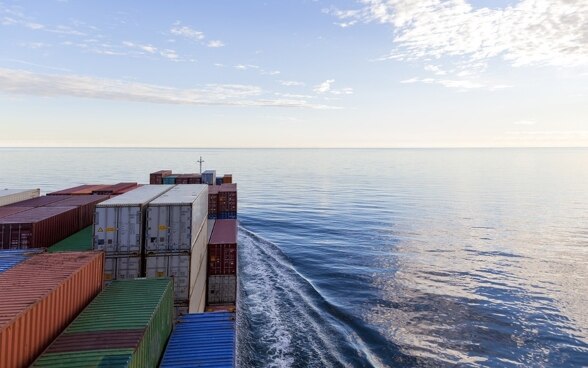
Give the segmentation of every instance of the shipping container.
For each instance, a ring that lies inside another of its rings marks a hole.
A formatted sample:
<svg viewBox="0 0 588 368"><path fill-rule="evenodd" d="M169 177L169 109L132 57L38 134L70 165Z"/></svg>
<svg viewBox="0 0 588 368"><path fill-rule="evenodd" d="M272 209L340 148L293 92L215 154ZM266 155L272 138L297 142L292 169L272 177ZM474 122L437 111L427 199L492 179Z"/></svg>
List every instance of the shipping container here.
<svg viewBox="0 0 588 368"><path fill-rule="evenodd" d="M0 251L0 273L4 272L8 270L27 259L36 254L42 253L45 250L42 248L35 248L37 249L14 250L4 250Z"/></svg>
<svg viewBox="0 0 588 368"><path fill-rule="evenodd" d="M223 182L223 177L217 177L215 183L217 185L222 185L224 181Z"/></svg>
<svg viewBox="0 0 588 368"><path fill-rule="evenodd" d="M236 220L217 220L210 238L208 246L208 275L235 275L237 271L237 234L238 228Z"/></svg>
<svg viewBox="0 0 588 368"><path fill-rule="evenodd" d="M228 212L224 211L226 212L220 212L218 213L216 218L219 219L237 219L237 212Z"/></svg>
<svg viewBox="0 0 588 368"><path fill-rule="evenodd" d="M34 198L39 197L40 193L40 189L0 189L0 206L4 206L18 202L19 202Z"/></svg>
<svg viewBox="0 0 588 368"><path fill-rule="evenodd" d="M108 254L116 254L118 253L140 255L142 250L142 244L144 235L145 210L148 203L172 188L174 186L154 185L146 185L112 198L97 205L94 218L94 249L104 251Z"/></svg>
<svg viewBox="0 0 588 368"><path fill-rule="evenodd" d="M202 184L215 185L216 183L216 171L214 170L205 170L201 175Z"/></svg>
<svg viewBox="0 0 588 368"><path fill-rule="evenodd" d="M6 206L13 207L42 207L62 201L71 197L68 195L58 195L54 196L44 196L33 198L26 200L18 202L13 203Z"/></svg>
<svg viewBox="0 0 588 368"><path fill-rule="evenodd" d="M102 185L92 184L83 184L85 185L81 185L53 192L47 194L47 196L60 195L90 195L92 191L98 187L103 187Z"/></svg>
<svg viewBox="0 0 588 368"><path fill-rule="evenodd" d="M109 195L72 195L65 199L57 202L46 205L48 207L66 207L73 206L78 208L79 224L80 230L92 225L94 220L95 208L97 204L109 199Z"/></svg>
<svg viewBox="0 0 588 368"><path fill-rule="evenodd" d="M201 313L184 315L180 318L170 338L159 368L201 367L235 368L236 344L236 313L218 312L219 313Z"/></svg>
<svg viewBox="0 0 588 368"><path fill-rule="evenodd" d="M117 195L132 189L137 188L138 184L135 182L126 183L123 182L108 186L104 188L92 190L92 195Z"/></svg>
<svg viewBox="0 0 588 368"><path fill-rule="evenodd" d="M207 234L208 232L207 239L207 243L209 243L214 227L216 220L217 219L208 219L207 222Z"/></svg>
<svg viewBox="0 0 588 368"><path fill-rule="evenodd" d="M114 281L100 294L87 307L43 353L31 367L121 367L156 368L160 360L173 327L173 318L172 283L169 278Z"/></svg>
<svg viewBox="0 0 588 368"><path fill-rule="evenodd" d="M179 304L185 304L191 312L200 312L204 310L206 294L206 266L207 260L206 251L207 233L204 229L200 233L193 246L193 251L189 253L183 252L153 253L148 253L145 258L146 270L146 277L173 277L174 281L174 303Z"/></svg>
<svg viewBox="0 0 588 368"><path fill-rule="evenodd" d="M167 176L172 175L172 171L170 170L159 170L161 171L154 172L150 174L150 184L155 185L159 185L163 184L163 178Z"/></svg>
<svg viewBox="0 0 588 368"><path fill-rule="evenodd" d="M215 219L217 218L218 208L218 195L220 187L220 186L215 185L211 185L210 187L209 185L208 204L208 218L211 219Z"/></svg>
<svg viewBox="0 0 588 368"><path fill-rule="evenodd" d="M178 251L203 253L205 249L192 250L194 243L202 230L206 234L207 205L208 201L208 185L179 185L150 202L147 208L147 224L145 246L146 253Z"/></svg>
<svg viewBox="0 0 588 368"><path fill-rule="evenodd" d="M104 278L105 282L109 282L113 280L121 280L134 279L142 276L142 257L139 255L129 255L123 254L111 255L107 254L105 258L104 267Z"/></svg>
<svg viewBox="0 0 588 368"><path fill-rule="evenodd" d="M0 219L11 215L29 210L35 207L15 207L3 206L5 207L0 207Z"/></svg>
<svg viewBox="0 0 588 368"><path fill-rule="evenodd" d="M163 178L163 184L165 184L172 185L176 183L176 178L178 177L174 175L170 175Z"/></svg>
<svg viewBox="0 0 588 368"><path fill-rule="evenodd" d="M190 174L179 174L177 175L175 180L175 184L201 184L201 175L192 173Z"/></svg>
<svg viewBox="0 0 588 368"><path fill-rule="evenodd" d="M92 250L92 243L93 227L89 226L82 230L66 238L52 246L46 250L51 253L55 252L72 251L87 251Z"/></svg>
<svg viewBox="0 0 588 368"><path fill-rule="evenodd" d="M100 291L102 287L103 254L99 252L71 252L69 253L44 253L36 255L0 274L0 337L0 368L27 367L55 338Z"/></svg>
<svg viewBox="0 0 588 368"><path fill-rule="evenodd" d="M231 184L232 182L232 174L224 174L223 179L223 183L227 184Z"/></svg>
<svg viewBox="0 0 588 368"><path fill-rule="evenodd" d="M79 213L77 207L38 207L32 209L14 214L0 219L0 249L21 249L41 247L48 247L69 236L79 231Z"/></svg>
<svg viewBox="0 0 588 368"><path fill-rule="evenodd" d="M214 275L208 277L207 298L207 305L236 303L237 283L237 279L235 275Z"/></svg>
<svg viewBox="0 0 588 368"><path fill-rule="evenodd" d="M221 184L218 195L218 213L225 212L237 212L237 184Z"/></svg>

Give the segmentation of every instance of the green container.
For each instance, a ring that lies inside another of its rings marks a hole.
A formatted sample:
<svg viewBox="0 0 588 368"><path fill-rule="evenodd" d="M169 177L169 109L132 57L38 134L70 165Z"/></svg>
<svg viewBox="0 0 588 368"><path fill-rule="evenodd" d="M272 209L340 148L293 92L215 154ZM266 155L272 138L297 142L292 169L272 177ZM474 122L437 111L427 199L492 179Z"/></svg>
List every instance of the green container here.
<svg viewBox="0 0 588 368"><path fill-rule="evenodd" d="M87 251L92 250L93 246L93 227L89 226L65 239L48 248L48 252L77 251Z"/></svg>
<svg viewBox="0 0 588 368"><path fill-rule="evenodd" d="M31 367L130 367L145 368L157 366L173 327L173 281L168 278L152 279L115 280L100 294L93 301L67 328L34 363Z"/></svg>

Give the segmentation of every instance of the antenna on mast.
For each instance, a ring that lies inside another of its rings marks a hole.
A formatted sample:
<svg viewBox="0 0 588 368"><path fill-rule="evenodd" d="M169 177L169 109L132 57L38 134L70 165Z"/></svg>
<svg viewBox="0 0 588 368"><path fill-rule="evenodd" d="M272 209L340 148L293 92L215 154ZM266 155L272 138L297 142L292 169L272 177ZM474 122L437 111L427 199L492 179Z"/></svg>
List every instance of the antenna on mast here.
<svg viewBox="0 0 588 368"><path fill-rule="evenodd" d="M199 163L200 169L200 174L202 174L202 164L204 163L204 159L203 161L202 156L200 156L199 160L197 162Z"/></svg>

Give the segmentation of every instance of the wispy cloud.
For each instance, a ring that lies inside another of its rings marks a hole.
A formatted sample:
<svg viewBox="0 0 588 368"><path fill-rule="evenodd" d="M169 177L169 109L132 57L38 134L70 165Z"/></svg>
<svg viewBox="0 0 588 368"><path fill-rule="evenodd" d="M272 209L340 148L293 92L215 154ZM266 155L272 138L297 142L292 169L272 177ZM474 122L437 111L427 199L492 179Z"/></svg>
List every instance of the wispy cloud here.
<svg viewBox="0 0 588 368"><path fill-rule="evenodd" d="M425 78L413 77L411 78L400 81L401 84L411 84L415 83L432 84L440 85L449 88L455 89L462 92L470 90L482 89L485 90L494 91L512 87L512 85L483 82L475 80L463 79L434 78Z"/></svg>
<svg viewBox="0 0 588 368"><path fill-rule="evenodd" d="M27 28L34 31L41 31L65 35L83 36L88 34L79 29L68 25L48 25L40 23L33 18L25 14L23 7L16 6L8 7L1 3L0 4L0 25L5 26L19 26ZM82 26L91 30L97 30L97 27L91 27L86 24L80 24L74 21L74 26Z"/></svg>
<svg viewBox="0 0 588 368"><path fill-rule="evenodd" d="M175 23L170 30L170 33L174 35L184 37L195 41L199 41L204 40L205 36L203 32L196 30L187 26L183 26L178 22Z"/></svg>
<svg viewBox="0 0 588 368"><path fill-rule="evenodd" d="M222 41L218 40L212 40L207 43L207 47L213 48L217 48L224 47L225 45Z"/></svg>
<svg viewBox="0 0 588 368"><path fill-rule="evenodd" d="M112 79L108 79L76 75L41 74L20 70L0 68L0 91L11 94L45 96L49 97L62 96L69 96L87 98L169 104L182 104L202 106L218 105L225 106L264 107L279 107L321 109L333 109L338 107L312 103L303 98L275 98L271 92L267 92L257 86L233 84L209 84L190 89L184 89Z"/></svg>
<svg viewBox="0 0 588 368"><path fill-rule="evenodd" d="M588 2L584 0L521 0L514 5L498 8L475 7L465 0L361 0L363 5L360 9L346 10L330 9L326 11L350 25L353 21L382 23L391 25L395 32L394 47L390 53L381 59L412 60L440 60L451 58L461 60L461 69L466 70L476 64L487 64L491 59L500 58L515 67L531 65L546 65L562 67L588 65L588 38L586 34L586 25L588 21Z"/></svg>
<svg viewBox="0 0 588 368"><path fill-rule="evenodd" d="M233 66L235 67L233 68L240 70L261 69L260 68L258 65L248 64L238 64Z"/></svg>
<svg viewBox="0 0 588 368"><path fill-rule="evenodd" d="M304 86L305 84L305 83L297 81L281 80L278 81L281 85L286 86Z"/></svg>
<svg viewBox="0 0 588 368"><path fill-rule="evenodd" d="M340 89L333 89L332 86L335 82L335 80L333 79L329 79L317 85L313 88L313 91L318 94L325 94L327 93L335 95L348 95L353 94L353 89L349 87L344 88Z"/></svg>

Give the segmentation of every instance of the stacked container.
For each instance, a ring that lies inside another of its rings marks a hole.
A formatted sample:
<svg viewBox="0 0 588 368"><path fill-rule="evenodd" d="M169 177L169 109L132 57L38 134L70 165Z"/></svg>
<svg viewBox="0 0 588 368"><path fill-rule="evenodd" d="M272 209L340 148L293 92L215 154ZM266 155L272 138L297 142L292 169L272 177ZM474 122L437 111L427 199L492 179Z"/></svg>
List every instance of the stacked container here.
<svg viewBox="0 0 588 368"><path fill-rule="evenodd" d="M172 174L172 170L159 170L161 171L154 172L150 174L150 184L157 185L163 184L163 178Z"/></svg>
<svg viewBox="0 0 588 368"><path fill-rule="evenodd" d="M207 305L211 306L216 305L236 304L237 282L237 220L216 220L208 246L208 259Z"/></svg>
<svg viewBox="0 0 588 368"><path fill-rule="evenodd" d="M93 224L95 208L97 204L109 199L109 195L73 195L75 196L70 196L58 202L47 204L46 207L66 207L73 206L78 208L79 226L79 230L83 229ZM61 196L51 196L46 198L61 198Z"/></svg>
<svg viewBox="0 0 588 368"><path fill-rule="evenodd" d="M21 249L43 247L48 247L78 231L79 231L79 214L78 207L39 207L6 216L0 219L0 249Z"/></svg>
<svg viewBox="0 0 588 368"><path fill-rule="evenodd" d="M146 277L155 277L168 276L174 278L174 303L177 315L192 312L202 312L205 306L206 286L206 258L208 185L178 185L150 203L147 210L147 225L145 245Z"/></svg>
<svg viewBox="0 0 588 368"><path fill-rule="evenodd" d="M163 178L163 184L171 185L176 184L176 180L177 176L173 175L171 175Z"/></svg>
<svg viewBox="0 0 588 368"><path fill-rule="evenodd" d="M197 367L233 368L235 364L236 332L236 324L235 313L207 313L189 314L182 317L177 324L175 329L171 336L163 357L160 368Z"/></svg>
<svg viewBox="0 0 588 368"><path fill-rule="evenodd" d="M4 272L19 264L25 260L36 254L42 253L43 249L36 248L38 249L14 250L8 250L0 251L0 273Z"/></svg>
<svg viewBox="0 0 588 368"><path fill-rule="evenodd" d="M39 189L2 189L0 192L0 206L3 206L18 202L37 197L41 194Z"/></svg>
<svg viewBox="0 0 588 368"><path fill-rule="evenodd" d="M216 219L218 215L218 197L220 186L215 185L211 185L210 187L209 185L209 192L208 197L209 195L208 208L208 218L211 219Z"/></svg>
<svg viewBox="0 0 588 368"><path fill-rule="evenodd" d="M93 249L93 226L89 226L55 244L47 249L48 252L78 251L87 251Z"/></svg>
<svg viewBox="0 0 588 368"><path fill-rule="evenodd" d="M227 184L231 184L232 182L232 174L224 174L223 179L223 183Z"/></svg>
<svg viewBox="0 0 588 368"><path fill-rule="evenodd" d="M207 170L202 173L201 181L202 179L202 184L215 185L216 183L216 171L214 170Z"/></svg>
<svg viewBox="0 0 588 368"><path fill-rule="evenodd" d="M116 195L121 194L134 189L138 187L138 184L135 182L123 182L115 184L105 187L106 188L94 189L91 194L98 195Z"/></svg>
<svg viewBox="0 0 588 368"><path fill-rule="evenodd" d="M92 302L44 352L31 367L124 367L153 368L157 366L173 327L173 286L171 280L167 279L145 279L114 281L99 295Z"/></svg>
<svg viewBox="0 0 588 368"><path fill-rule="evenodd" d="M146 185L98 204L95 211L93 245L94 249L105 251L106 257L104 273L106 280L135 278L142 275L142 256L145 222L145 216L148 203L171 189L174 186Z"/></svg>
<svg viewBox="0 0 588 368"><path fill-rule="evenodd" d="M222 184L219 189L218 198L217 219L237 219L237 184Z"/></svg>
<svg viewBox="0 0 588 368"><path fill-rule="evenodd" d="M52 254L45 253L36 255L0 274L0 367L27 367L98 293L102 287L103 254L96 252L73 252Z"/></svg>

